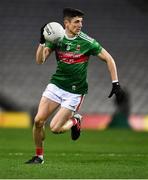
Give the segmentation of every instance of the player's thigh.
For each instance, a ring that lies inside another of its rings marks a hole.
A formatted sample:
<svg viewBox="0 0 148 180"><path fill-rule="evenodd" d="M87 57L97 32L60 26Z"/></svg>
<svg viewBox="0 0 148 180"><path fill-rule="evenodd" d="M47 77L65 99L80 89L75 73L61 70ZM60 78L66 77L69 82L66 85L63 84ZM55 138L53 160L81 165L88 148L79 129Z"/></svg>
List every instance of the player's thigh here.
<svg viewBox="0 0 148 180"><path fill-rule="evenodd" d="M42 97L39 104L38 111L36 117L37 120L41 120L40 119L44 121L46 121L49 116L59 107L59 103L53 101L48 98L44 97Z"/></svg>
<svg viewBox="0 0 148 180"><path fill-rule="evenodd" d="M56 130L62 127L73 115L73 111L67 108L63 107L62 106L53 118L50 124L51 131L52 130Z"/></svg>

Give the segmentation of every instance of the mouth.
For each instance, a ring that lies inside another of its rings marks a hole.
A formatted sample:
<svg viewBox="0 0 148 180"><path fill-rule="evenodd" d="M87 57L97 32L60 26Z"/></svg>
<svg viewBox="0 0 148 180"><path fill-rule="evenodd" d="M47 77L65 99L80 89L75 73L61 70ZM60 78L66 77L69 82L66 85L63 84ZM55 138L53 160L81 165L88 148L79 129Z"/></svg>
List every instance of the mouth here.
<svg viewBox="0 0 148 180"><path fill-rule="evenodd" d="M78 32L81 31L81 28L79 28L75 30Z"/></svg>

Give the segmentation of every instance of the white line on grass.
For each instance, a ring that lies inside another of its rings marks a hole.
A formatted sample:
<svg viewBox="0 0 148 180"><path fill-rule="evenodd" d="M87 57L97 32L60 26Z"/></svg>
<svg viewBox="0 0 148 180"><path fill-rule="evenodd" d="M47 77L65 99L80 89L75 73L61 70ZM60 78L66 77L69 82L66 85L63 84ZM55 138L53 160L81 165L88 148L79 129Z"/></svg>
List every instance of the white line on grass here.
<svg viewBox="0 0 148 180"><path fill-rule="evenodd" d="M7 155L12 156L22 156L24 154L20 152L15 152L17 153L10 153Z"/></svg>
<svg viewBox="0 0 148 180"><path fill-rule="evenodd" d="M104 157L102 156L107 157L105 156L114 157L125 157L129 156L132 157L130 156L137 157L148 157L148 154L136 153L136 154L131 152L127 153L121 153L123 154L117 153L96 153L95 151L96 156L99 156ZM73 153L73 156L85 156L85 154L81 153ZM65 153L62 153L58 154L58 156L65 156L69 155ZM94 152L90 153L93 154L93 153Z"/></svg>
<svg viewBox="0 0 148 180"><path fill-rule="evenodd" d="M126 154L122 153L124 154L113 153L99 154L97 155L100 156L105 156L116 157L114 156L119 157L124 157L128 156L132 157L130 156L140 157L144 157L148 156L148 154L135 154L131 152L128 154L124 153Z"/></svg>

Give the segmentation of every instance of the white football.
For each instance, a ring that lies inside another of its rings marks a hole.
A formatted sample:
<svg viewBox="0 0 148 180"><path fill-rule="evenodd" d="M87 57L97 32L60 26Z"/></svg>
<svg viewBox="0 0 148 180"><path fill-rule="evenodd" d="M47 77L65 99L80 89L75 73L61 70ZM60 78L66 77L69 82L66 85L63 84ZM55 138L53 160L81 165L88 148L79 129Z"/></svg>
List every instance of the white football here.
<svg viewBox="0 0 148 180"><path fill-rule="evenodd" d="M47 24L44 28L43 34L46 40L51 42L55 43L62 39L63 39L65 31L64 30L64 29L61 24L60 24L56 22L51 22Z"/></svg>

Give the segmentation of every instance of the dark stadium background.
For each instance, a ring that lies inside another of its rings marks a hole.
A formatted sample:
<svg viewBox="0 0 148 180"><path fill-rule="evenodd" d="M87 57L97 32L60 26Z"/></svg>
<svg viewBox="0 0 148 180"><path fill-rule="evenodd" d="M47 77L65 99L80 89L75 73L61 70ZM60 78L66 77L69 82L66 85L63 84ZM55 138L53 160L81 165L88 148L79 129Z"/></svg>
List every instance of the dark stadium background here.
<svg viewBox="0 0 148 180"><path fill-rule="evenodd" d="M118 68L119 79L122 85L129 91L131 98L131 112L134 113L147 114L148 108L148 95L147 91L148 85L148 77L147 73L148 63L147 57L148 39L148 3L144 0L93 0L91 1L87 0L83 1L63 0L0 0L0 87L0 96L6 98L10 103L12 99L13 104L19 106L25 110L28 110L38 104L41 94L45 87L51 74L55 71L55 59L53 55L45 65L39 66L35 64L35 52L38 44L40 28L45 22L56 21L62 23L62 9L66 7L81 8L85 13L83 31L87 33L92 37L96 38L111 54L114 58L117 64ZM89 93L86 98L82 108L82 112L93 113L112 113L114 109L112 101L107 98L111 88L111 81L105 64L91 56L88 74L89 80Z"/></svg>

